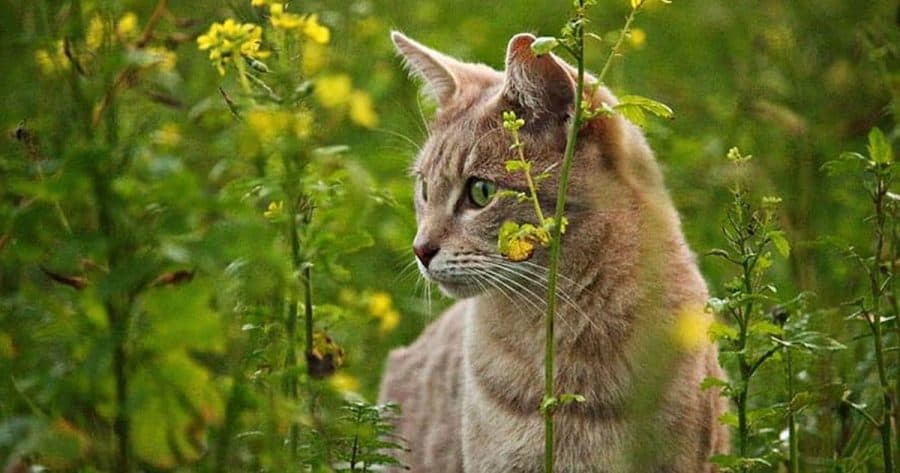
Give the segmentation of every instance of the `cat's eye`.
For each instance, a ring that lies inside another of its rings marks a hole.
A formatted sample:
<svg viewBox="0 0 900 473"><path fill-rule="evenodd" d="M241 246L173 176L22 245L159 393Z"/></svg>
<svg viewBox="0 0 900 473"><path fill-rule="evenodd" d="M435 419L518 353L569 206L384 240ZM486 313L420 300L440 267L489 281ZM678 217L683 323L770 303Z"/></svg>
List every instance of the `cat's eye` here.
<svg viewBox="0 0 900 473"><path fill-rule="evenodd" d="M427 197L427 185L425 181L421 179L421 185L420 183L421 189L421 196L423 201L427 202L428 198Z"/></svg>
<svg viewBox="0 0 900 473"><path fill-rule="evenodd" d="M485 207L490 203L496 193L497 187L495 183L480 179L473 178L469 180L468 187L468 194L469 198L474 205L478 207Z"/></svg>

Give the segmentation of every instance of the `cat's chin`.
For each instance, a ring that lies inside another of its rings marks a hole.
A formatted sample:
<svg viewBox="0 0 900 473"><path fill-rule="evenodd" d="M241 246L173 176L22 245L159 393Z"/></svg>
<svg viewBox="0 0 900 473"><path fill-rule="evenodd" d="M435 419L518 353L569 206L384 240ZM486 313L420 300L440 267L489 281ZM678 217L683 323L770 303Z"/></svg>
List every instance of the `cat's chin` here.
<svg viewBox="0 0 900 473"><path fill-rule="evenodd" d="M452 298L461 299L469 298L477 296L484 292L484 288L476 285L459 282L438 282L438 286L441 292L445 295Z"/></svg>

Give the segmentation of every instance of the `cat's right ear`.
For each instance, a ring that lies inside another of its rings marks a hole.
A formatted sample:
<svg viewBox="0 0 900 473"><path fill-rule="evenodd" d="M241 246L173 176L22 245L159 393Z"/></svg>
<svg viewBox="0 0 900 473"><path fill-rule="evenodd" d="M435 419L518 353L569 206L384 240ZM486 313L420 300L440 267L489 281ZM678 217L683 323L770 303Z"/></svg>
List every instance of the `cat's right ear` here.
<svg viewBox="0 0 900 473"><path fill-rule="evenodd" d="M449 103L457 92L459 87L459 75L461 70L466 67L463 63L423 45L411 39L397 31L391 31L391 38L399 53L403 58L405 64L412 74L422 79L425 84L425 92L433 98L441 107Z"/></svg>
<svg viewBox="0 0 900 473"><path fill-rule="evenodd" d="M510 41L507 50L504 95L507 100L523 108L530 118L553 116L566 120L571 114L574 105L575 85L572 77L565 64L552 53L536 55L531 47L536 38L532 34L524 33L514 36Z"/></svg>

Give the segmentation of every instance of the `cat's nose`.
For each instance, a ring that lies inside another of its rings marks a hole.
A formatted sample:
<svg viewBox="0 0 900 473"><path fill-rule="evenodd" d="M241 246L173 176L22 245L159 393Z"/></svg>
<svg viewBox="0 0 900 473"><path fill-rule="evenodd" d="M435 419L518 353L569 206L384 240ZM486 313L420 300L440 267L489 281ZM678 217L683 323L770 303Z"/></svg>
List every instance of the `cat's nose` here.
<svg viewBox="0 0 900 473"><path fill-rule="evenodd" d="M428 244L422 245L413 245L414 252L417 257L426 268L428 267L430 262L433 258L438 252L440 248L432 246Z"/></svg>

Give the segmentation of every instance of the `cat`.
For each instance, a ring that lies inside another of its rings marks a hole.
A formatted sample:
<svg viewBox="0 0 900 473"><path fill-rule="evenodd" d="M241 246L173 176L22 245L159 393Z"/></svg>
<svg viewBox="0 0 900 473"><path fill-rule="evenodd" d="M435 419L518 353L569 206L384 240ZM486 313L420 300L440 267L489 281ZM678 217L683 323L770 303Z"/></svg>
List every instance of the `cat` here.
<svg viewBox="0 0 900 473"><path fill-rule="evenodd" d="M507 172L504 162L514 159L510 137L502 125L502 112L512 110L527 122L520 132L525 154L537 172L550 169L550 177L541 183L538 196L545 215L552 215L556 199L558 173L574 104L576 70L553 54L536 55L530 48L536 37L519 33L508 44L504 72L451 58L394 31L390 37L412 74L423 80L427 93L439 104L428 137L413 166L418 231L412 244L420 272L449 296L461 299L426 328L415 343L389 353L379 398L402 406L395 432L409 443L400 459L415 472L543 472L544 424L539 408L543 396L544 322L548 250L539 246L528 262L512 262L498 254L497 231L504 221L535 222L534 206L497 194L501 189L527 190L523 174ZM704 377L724 378L715 346L706 339L703 327L712 316L703 310L708 291L681 231L680 221L665 187L661 173L640 129L617 114L602 114L586 122L579 133L566 205L569 224L562 240L560 299L557 315L555 380L558 393L578 393L586 400L561 407L556 414L556 472L715 472L707 458L727 450L728 432L717 420L727 406L717 389L700 389ZM618 101L606 87L591 87L585 98L595 106L614 106ZM684 320L700 322L699 337L682 346L675 335Z"/></svg>

